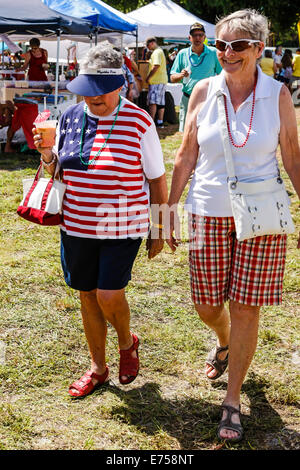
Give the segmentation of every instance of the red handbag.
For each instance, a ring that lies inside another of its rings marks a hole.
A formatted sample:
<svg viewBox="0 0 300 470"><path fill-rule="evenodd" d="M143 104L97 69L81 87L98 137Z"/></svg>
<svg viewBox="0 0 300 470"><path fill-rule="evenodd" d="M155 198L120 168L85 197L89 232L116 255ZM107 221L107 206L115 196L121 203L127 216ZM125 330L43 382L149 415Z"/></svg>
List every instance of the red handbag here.
<svg viewBox="0 0 300 470"><path fill-rule="evenodd" d="M57 171L55 171L54 177L48 178L41 177L43 174L43 166L41 162L34 179L23 179L23 199L17 210L18 215L31 222L46 226L60 225L63 219L62 212L62 206L66 185L55 178Z"/></svg>

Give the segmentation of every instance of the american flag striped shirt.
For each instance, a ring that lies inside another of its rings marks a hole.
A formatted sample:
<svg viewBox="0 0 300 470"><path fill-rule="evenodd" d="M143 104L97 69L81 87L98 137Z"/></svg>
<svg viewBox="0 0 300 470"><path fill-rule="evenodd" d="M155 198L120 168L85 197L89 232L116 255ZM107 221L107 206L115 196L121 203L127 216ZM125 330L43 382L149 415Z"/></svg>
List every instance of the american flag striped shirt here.
<svg viewBox="0 0 300 470"><path fill-rule="evenodd" d="M63 225L60 227L70 235L88 238L118 238L141 237L147 235L149 224L149 188L147 180L157 178L165 173L161 147L154 123L148 113L129 101L123 98L115 125L106 145L92 164L85 165L81 162L79 155L84 106L84 101L70 107L61 117L59 131L54 149L58 155L60 166L63 171L63 182L67 184L63 205ZM110 115L103 117L96 116L87 109L86 121L83 132L82 159L87 162L93 159L105 141L113 124L117 109Z"/></svg>

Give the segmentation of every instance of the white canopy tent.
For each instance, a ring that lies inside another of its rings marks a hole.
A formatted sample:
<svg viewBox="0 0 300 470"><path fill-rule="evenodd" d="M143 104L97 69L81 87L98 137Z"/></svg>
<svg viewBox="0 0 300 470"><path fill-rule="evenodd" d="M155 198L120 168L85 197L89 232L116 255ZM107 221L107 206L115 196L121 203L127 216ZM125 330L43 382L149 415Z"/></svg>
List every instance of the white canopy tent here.
<svg viewBox="0 0 300 470"><path fill-rule="evenodd" d="M207 38L212 40L215 36L215 27L214 25L203 20L189 12L170 0L156 0L151 3L127 14L129 18L136 21L138 25L138 39L139 43L145 41L147 37L152 36L168 38L186 39L189 35L189 29L192 24L196 22L202 23L205 29ZM132 41L129 36L125 36L124 42L127 44Z"/></svg>

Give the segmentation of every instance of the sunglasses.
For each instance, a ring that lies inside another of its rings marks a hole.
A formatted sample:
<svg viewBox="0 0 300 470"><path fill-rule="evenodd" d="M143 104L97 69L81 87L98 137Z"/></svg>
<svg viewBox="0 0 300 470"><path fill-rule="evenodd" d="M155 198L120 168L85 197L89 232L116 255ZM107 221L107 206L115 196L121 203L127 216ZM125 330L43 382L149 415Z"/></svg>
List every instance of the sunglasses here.
<svg viewBox="0 0 300 470"><path fill-rule="evenodd" d="M228 42L223 40L217 39L215 45L216 48L220 51L225 51L228 46L234 51L236 52L240 52L245 50L249 48L252 44L256 43L260 43L260 41L259 40L247 39L241 39Z"/></svg>
<svg viewBox="0 0 300 470"><path fill-rule="evenodd" d="M205 33L203 32L201 33L191 33L191 35L193 38L199 36L200 37L204 37L205 35Z"/></svg>

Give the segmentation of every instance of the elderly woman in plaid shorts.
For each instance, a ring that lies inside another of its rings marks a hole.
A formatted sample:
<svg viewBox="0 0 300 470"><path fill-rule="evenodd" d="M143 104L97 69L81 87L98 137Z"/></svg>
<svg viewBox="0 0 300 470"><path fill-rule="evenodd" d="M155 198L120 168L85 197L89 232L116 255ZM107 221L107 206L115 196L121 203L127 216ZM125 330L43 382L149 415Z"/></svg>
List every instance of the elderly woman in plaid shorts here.
<svg viewBox="0 0 300 470"><path fill-rule="evenodd" d="M253 10L240 10L220 20L216 26L216 43L218 58L223 70L220 75L202 80L196 85L191 96L182 144L176 156L169 202L170 207L176 206L193 170L195 169L186 203L189 214L189 225L191 242L189 255L192 298L200 318L217 334L217 346L209 353L206 363L205 373L208 379L215 380L223 374L228 364L229 368L227 392L222 407L222 417L218 430L218 438L230 441L238 441L244 436L240 420L240 390L256 348L260 307L264 305L277 305L281 303L282 285L286 253L286 235L265 235L243 241L237 241L227 184L227 174L218 117L216 92L221 89L227 100L227 126L238 179L245 182L263 181L278 174L276 151L279 141L284 166L298 195L300 196L300 155L295 114L291 98L286 87L261 72L256 63L262 53L268 32L267 19ZM178 243L173 233L177 215L175 210L171 214L170 231L167 235L169 245L174 252ZM223 304L229 299L229 313Z"/></svg>

